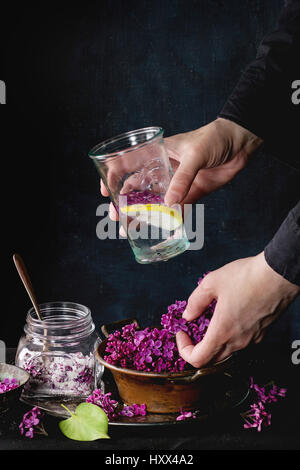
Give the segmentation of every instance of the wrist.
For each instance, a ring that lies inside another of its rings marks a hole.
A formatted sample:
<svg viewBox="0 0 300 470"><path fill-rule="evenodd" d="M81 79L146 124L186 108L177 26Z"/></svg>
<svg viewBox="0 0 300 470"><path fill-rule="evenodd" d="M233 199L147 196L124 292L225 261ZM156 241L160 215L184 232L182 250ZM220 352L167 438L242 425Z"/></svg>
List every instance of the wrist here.
<svg viewBox="0 0 300 470"><path fill-rule="evenodd" d="M248 157L252 154L263 144L263 140L245 128L238 124L228 119L218 117L215 121L218 131L225 136L230 136L230 144L232 149L230 158L231 156L235 156L237 153L242 152Z"/></svg>
<svg viewBox="0 0 300 470"><path fill-rule="evenodd" d="M268 263L265 257L265 253L263 252L255 257L260 265L264 276L266 280L266 282L270 284L276 292L281 292L285 297L289 297L291 302L300 293L300 286L293 283L284 278L281 274L277 273Z"/></svg>

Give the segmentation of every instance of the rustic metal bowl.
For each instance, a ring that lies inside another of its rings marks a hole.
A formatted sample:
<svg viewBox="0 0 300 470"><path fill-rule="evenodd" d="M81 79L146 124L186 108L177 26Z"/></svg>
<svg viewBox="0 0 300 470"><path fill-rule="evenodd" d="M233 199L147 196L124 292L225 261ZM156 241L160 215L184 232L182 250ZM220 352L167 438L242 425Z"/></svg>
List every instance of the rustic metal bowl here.
<svg viewBox="0 0 300 470"><path fill-rule="evenodd" d="M0 393L0 413L8 410L10 406L14 403L19 400L20 394L24 386L30 378L30 374L26 371L16 366L4 363L0 363L0 381L6 378L15 378L19 381L19 386L13 390L2 393Z"/></svg>
<svg viewBox="0 0 300 470"><path fill-rule="evenodd" d="M108 339L106 339L99 346L96 352L96 357L99 362L112 373L119 392L120 397L125 404L139 404L146 403L148 412L157 413L177 413L182 408L187 411L196 409L205 411L210 401L225 396L228 391L228 376L231 376L231 372L234 364L234 358L231 356L221 361L209 366L199 369L194 368L180 373L151 373L122 368L111 365L104 360L105 351ZM136 319L127 319L119 322L115 322L109 325L103 325L101 329L106 338L112 332L129 323L137 323Z"/></svg>

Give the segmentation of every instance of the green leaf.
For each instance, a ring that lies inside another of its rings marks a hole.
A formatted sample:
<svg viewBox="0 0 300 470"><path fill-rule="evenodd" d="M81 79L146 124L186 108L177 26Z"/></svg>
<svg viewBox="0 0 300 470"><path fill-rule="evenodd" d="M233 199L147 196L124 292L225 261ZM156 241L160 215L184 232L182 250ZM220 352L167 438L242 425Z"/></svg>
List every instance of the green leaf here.
<svg viewBox="0 0 300 470"><path fill-rule="evenodd" d="M111 438L107 435L108 429L108 419L106 413L99 407L90 403L82 403L77 406L75 413L72 413L66 406L62 405L72 416L68 419L64 420L59 423L60 430L64 435L70 439L78 441L94 441L98 439L107 439Z"/></svg>

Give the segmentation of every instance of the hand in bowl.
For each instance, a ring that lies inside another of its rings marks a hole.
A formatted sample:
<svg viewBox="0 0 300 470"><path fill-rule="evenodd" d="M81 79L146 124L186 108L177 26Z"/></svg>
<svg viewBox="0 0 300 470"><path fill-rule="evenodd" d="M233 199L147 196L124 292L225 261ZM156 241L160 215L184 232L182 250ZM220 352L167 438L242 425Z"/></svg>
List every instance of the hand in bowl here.
<svg viewBox="0 0 300 470"><path fill-rule="evenodd" d="M211 361L215 362L224 359L236 351L245 348L250 342L259 343L264 336L267 328L300 292L300 287L291 283L277 273L268 265L263 252L256 256L234 261L208 274L189 297L187 307L183 315L186 320L190 321L200 316L213 299L217 300L216 308L206 333L202 341L194 346L187 334L181 331L176 336L179 353L183 359L195 367L199 368L204 366Z"/></svg>

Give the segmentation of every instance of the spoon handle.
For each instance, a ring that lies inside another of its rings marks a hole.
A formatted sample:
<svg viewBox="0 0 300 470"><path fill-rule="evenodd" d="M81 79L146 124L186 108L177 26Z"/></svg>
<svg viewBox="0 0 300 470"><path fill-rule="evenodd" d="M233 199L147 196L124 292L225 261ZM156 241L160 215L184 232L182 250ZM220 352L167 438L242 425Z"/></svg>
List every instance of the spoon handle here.
<svg viewBox="0 0 300 470"><path fill-rule="evenodd" d="M36 297L34 293L33 287L28 273L25 265L20 255L14 253L13 258L14 262L19 275L30 298L33 305L38 318L42 321L42 319L40 311Z"/></svg>

